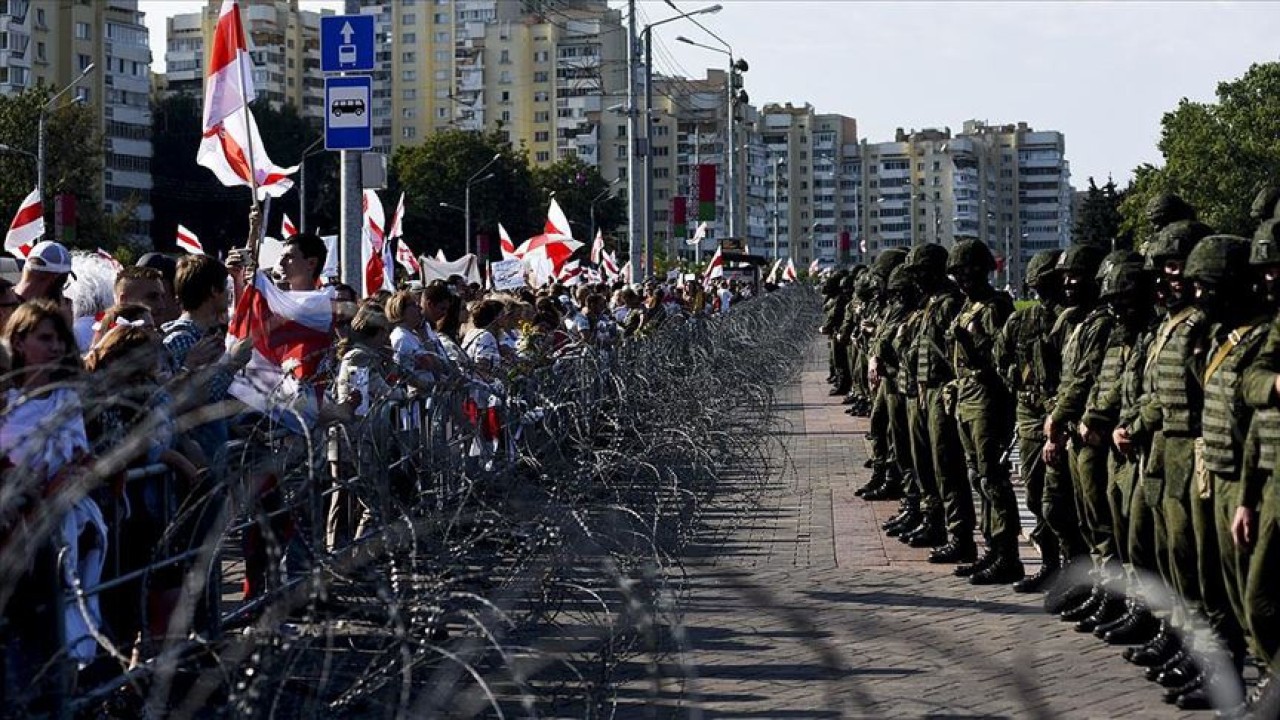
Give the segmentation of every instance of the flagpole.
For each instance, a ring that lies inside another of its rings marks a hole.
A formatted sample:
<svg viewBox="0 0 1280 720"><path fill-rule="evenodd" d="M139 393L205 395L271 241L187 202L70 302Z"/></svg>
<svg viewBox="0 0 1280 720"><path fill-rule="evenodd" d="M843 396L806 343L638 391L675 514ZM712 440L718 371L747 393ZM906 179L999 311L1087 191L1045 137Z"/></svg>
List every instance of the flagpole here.
<svg viewBox="0 0 1280 720"><path fill-rule="evenodd" d="M240 94L243 101L242 108L248 141L248 147L249 171L251 187L251 206L253 210L259 210L259 200L257 194L258 185L256 178L257 165L254 156L253 125L249 106L250 98L246 97L246 86L244 78L245 69L242 64L237 63L239 70L237 74L237 81L240 87ZM236 18L239 25L238 29L241 35L244 35L243 25L240 19L239 6L238 0L233 0L236 10ZM245 52L250 64L248 70L252 73L253 65L252 57L248 52L246 47ZM266 218L264 217L262 222L265 229ZM254 239L255 246L252 250L256 250L257 239Z"/></svg>

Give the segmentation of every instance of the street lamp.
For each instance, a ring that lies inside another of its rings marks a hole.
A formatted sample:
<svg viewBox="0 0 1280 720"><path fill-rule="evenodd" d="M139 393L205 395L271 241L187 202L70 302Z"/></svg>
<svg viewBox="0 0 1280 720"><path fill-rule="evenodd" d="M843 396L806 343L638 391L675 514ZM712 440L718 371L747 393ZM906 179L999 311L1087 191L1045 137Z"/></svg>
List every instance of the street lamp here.
<svg viewBox="0 0 1280 720"><path fill-rule="evenodd" d="M299 162L299 198L300 232L307 233L306 182L306 159L320 153L325 150L314 150L325 141L323 137L319 137L303 150Z"/></svg>
<svg viewBox="0 0 1280 720"><path fill-rule="evenodd" d="M461 213L465 213L464 208L449 203L441 202L437 204L439 207L456 211Z"/></svg>
<svg viewBox="0 0 1280 720"><path fill-rule="evenodd" d="M735 72L746 71L747 65L743 59L735 60L732 47L720 37L699 23L694 22L724 47L720 48L700 43L683 36L677 36L676 41L728 56L728 72L726 79L727 118L726 125L727 142L726 147L728 152L726 185L727 189L728 231L731 237L737 237L737 199L736 168L737 162L735 146L736 115L735 104L739 99L734 87ZM745 92L741 96L745 102Z"/></svg>
<svg viewBox="0 0 1280 720"><path fill-rule="evenodd" d="M502 157L502 153L496 153L490 161L468 179L465 186L464 203L465 248L467 254L472 254L471 219L470 207L472 186L488 180L494 177L494 173L484 174L488 169Z"/></svg>
<svg viewBox="0 0 1280 720"><path fill-rule="evenodd" d="M96 68L96 64L90 62L72 82L53 95L41 107L38 117L37 175L37 190L42 202L44 201L44 195L46 172L46 118L47 112L59 98L76 86Z"/></svg>
<svg viewBox="0 0 1280 720"><path fill-rule="evenodd" d="M3 144L0 144L0 152L6 153L21 154L33 159L37 158L36 154L26 150Z"/></svg>
<svg viewBox="0 0 1280 720"><path fill-rule="evenodd" d="M596 221L595 208L602 200L611 195L613 186L619 182L622 178L616 178L609 183L607 187L594 197L590 204L590 228L588 237L588 241L594 241L594 237L596 233Z"/></svg>
<svg viewBox="0 0 1280 720"><path fill-rule="evenodd" d="M652 272L653 264L653 216L654 212L653 157L651 138L653 119L652 44L652 31L655 27L698 15L719 13L723 5L716 4L707 7L682 13L644 26L642 32L645 56L644 65L645 81L643 151L643 207L641 231L644 242L645 268L647 272Z"/></svg>

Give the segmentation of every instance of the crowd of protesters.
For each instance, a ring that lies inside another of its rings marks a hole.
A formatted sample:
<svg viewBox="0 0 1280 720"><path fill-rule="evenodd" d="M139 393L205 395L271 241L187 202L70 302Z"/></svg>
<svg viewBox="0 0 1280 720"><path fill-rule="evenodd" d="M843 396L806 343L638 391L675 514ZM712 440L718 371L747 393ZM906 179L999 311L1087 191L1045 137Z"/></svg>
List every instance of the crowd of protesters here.
<svg viewBox="0 0 1280 720"><path fill-rule="evenodd" d="M366 297L334 278L322 278L327 246L314 234L287 237L278 267L257 269L253 250L234 250L227 256L146 254L134 266L120 267L93 255L75 255L51 240L35 244L16 276L0 277L0 364L3 368L0 446L4 467L0 491L0 632L10 688L38 685L51 657L71 661L85 674L113 672L148 655L171 628L189 565L179 563L99 593L94 586L151 566L163 555L199 549L214 512L183 513L197 496L207 503L233 481L227 447L263 417L236 399L230 388L253 357L255 337L229 335L241 298L262 271L279 290L327 294L333 318L328 342L307 383L320 407L312 430L329 438L326 514L322 536L329 549L374 530L378 512L339 482L363 475L370 454L343 451L341 437L370 438L344 430L389 403L450 389L499 396L507 384L568 354L611 349L669 322L720 312L750 296L750 289L719 281L576 284L496 292L457 276L423 283L405 279L400 288ZM290 523L287 513L245 533L245 599L259 597L270 587L266 535ZM276 475L262 471L252 491L265 507L279 508ZM140 480L125 482L128 472L141 469ZM279 465L300 459L285 452Z"/></svg>

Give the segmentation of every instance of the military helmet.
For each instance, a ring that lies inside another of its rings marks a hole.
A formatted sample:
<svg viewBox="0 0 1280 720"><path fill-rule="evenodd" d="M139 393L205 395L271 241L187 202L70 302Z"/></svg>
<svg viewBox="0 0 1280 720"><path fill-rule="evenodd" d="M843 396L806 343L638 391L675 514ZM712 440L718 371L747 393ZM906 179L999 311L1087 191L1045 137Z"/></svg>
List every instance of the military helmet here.
<svg viewBox="0 0 1280 720"><path fill-rule="evenodd" d="M1171 192L1164 191L1158 194L1149 201L1145 209L1145 214L1148 220L1158 231L1174 222L1194 220L1196 216L1195 210L1179 196Z"/></svg>
<svg viewBox="0 0 1280 720"><path fill-rule="evenodd" d="M1255 232L1251 245L1250 264L1256 266L1280 264L1280 219L1270 219L1264 221Z"/></svg>
<svg viewBox="0 0 1280 720"><path fill-rule="evenodd" d="M1242 277L1248 271L1250 251L1250 244L1248 240L1239 236L1220 234L1206 237L1200 240L1188 255L1185 263L1184 276L1192 280L1199 280L1203 282L1220 283L1233 276Z"/></svg>
<svg viewBox="0 0 1280 720"><path fill-rule="evenodd" d="M1104 254L1101 248L1091 245L1077 244L1070 247L1062 253L1057 263L1056 270L1063 272L1072 272L1085 277L1095 277Z"/></svg>
<svg viewBox="0 0 1280 720"><path fill-rule="evenodd" d="M1131 250L1115 250L1105 255L1094 278L1100 283L1115 265L1128 263L1132 263L1140 265L1144 265L1144 259L1142 255Z"/></svg>
<svg viewBox="0 0 1280 720"><path fill-rule="evenodd" d="M1044 282L1050 277L1055 270L1062 251L1050 249L1038 252L1027 262L1024 281L1027 285L1034 286Z"/></svg>
<svg viewBox="0 0 1280 720"><path fill-rule="evenodd" d="M905 263L908 268L914 271L929 274L943 275L946 271L948 253L945 247L936 243L927 243L915 246L908 252Z"/></svg>
<svg viewBox="0 0 1280 720"><path fill-rule="evenodd" d="M891 292L901 292L914 287L914 279L908 267L904 264L900 264L890 272L886 286L886 289Z"/></svg>
<svg viewBox="0 0 1280 720"><path fill-rule="evenodd" d="M1268 185L1262 188L1255 197L1252 203L1250 213L1251 218L1262 221L1270 220L1276 217L1277 204L1280 203L1280 187Z"/></svg>
<svg viewBox="0 0 1280 720"><path fill-rule="evenodd" d="M947 265L948 274L967 269L974 269L989 273L995 270L996 266L995 258L990 249L985 243L974 239L966 239L956 243L952 248L948 256Z"/></svg>
<svg viewBox="0 0 1280 720"><path fill-rule="evenodd" d="M905 261L908 253L904 248L891 248L883 251L877 256L873 263L871 271L883 278L888 278L891 272Z"/></svg>
<svg viewBox="0 0 1280 720"><path fill-rule="evenodd" d="M859 277L859 275L855 273L850 273L842 278L839 285L839 290L843 293L851 293L855 291Z"/></svg>
<svg viewBox="0 0 1280 720"><path fill-rule="evenodd" d="M1212 228L1196 220L1180 220L1165 227L1146 246L1145 253L1149 268L1160 268L1167 260L1185 260L1191 251L1200 240L1213 234Z"/></svg>
<svg viewBox="0 0 1280 720"><path fill-rule="evenodd" d="M880 278L872 272L861 273L854 286L854 292L856 297L864 301L868 301L874 299L880 288L881 282Z"/></svg>
<svg viewBox="0 0 1280 720"><path fill-rule="evenodd" d="M1104 261L1100 279L1100 290L1099 297L1104 300L1123 295L1133 295L1146 291L1150 283L1151 275L1144 267L1140 256L1134 253L1132 260L1120 262L1110 262Z"/></svg>

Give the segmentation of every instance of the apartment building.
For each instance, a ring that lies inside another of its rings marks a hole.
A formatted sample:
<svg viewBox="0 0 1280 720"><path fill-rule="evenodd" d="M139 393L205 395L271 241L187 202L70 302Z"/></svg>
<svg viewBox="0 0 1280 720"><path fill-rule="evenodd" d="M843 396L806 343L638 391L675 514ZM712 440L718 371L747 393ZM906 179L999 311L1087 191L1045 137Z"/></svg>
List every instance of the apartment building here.
<svg viewBox="0 0 1280 720"><path fill-rule="evenodd" d="M868 258L887 248L934 242L950 245L962 238L983 239L999 257L1008 259L1004 266L1010 283L1016 285L1027 260L1040 250L1067 246L1073 217L1069 164L1065 157L1065 137L1058 131L1036 131L1023 122L996 126L973 120L964 122L962 131L953 135L950 129L898 130L893 141L860 145L862 182L867 189L861 228L867 239Z"/></svg>
<svg viewBox="0 0 1280 720"><path fill-rule="evenodd" d="M79 101L94 109L101 122L106 154L101 194L107 211L114 212L130 206L134 209L129 234L139 239L148 237L152 211L150 203L152 145L150 139L150 63L149 34L136 0L33 2L29 0L0 0L0 63L0 93L15 94L34 87L64 88L92 64L94 69L63 102ZM49 210L57 204L57 198L45 198Z"/></svg>
<svg viewBox="0 0 1280 720"><path fill-rule="evenodd" d="M324 105L323 77L320 71L319 25L321 16L332 11L324 10L319 12L300 9L298 0L241 0L241 17L244 25L249 52L254 64L253 76L257 98L278 109L288 103L297 108L300 114L318 126L323 123ZM221 0L209 0L202 12L173 15L166 21L166 93L187 93L195 97L203 97L203 86L209 50L221 5Z"/></svg>

